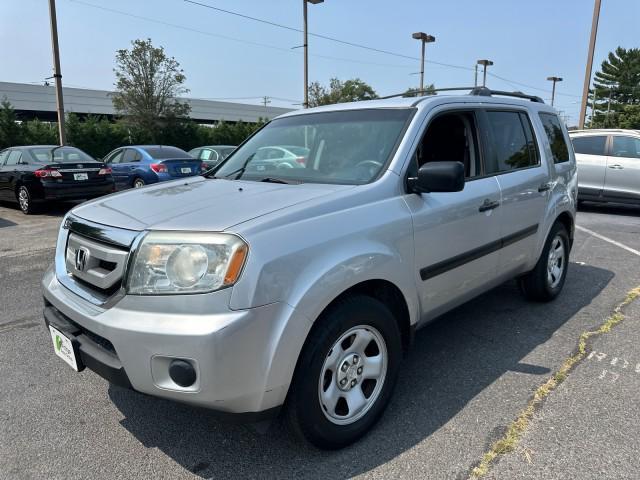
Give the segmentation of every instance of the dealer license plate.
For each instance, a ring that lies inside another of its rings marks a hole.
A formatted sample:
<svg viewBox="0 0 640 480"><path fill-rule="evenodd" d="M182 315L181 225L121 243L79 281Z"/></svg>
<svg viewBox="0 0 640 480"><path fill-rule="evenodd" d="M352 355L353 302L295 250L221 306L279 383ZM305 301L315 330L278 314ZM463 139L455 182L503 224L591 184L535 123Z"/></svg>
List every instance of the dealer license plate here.
<svg viewBox="0 0 640 480"><path fill-rule="evenodd" d="M78 371L78 367L73 346L72 341L54 327L50 326L49 327L54 348L54 352L75 370Z"/></svg>

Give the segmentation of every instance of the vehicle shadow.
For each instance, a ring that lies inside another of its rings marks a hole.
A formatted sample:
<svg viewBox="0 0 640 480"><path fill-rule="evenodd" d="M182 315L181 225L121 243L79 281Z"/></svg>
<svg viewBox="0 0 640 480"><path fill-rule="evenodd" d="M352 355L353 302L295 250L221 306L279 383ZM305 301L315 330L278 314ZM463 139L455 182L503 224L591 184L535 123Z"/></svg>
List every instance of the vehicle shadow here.
<svg viewBox="0 0 640 480"><path fill-rule="evenodd" d="M80 201L67 201L63 202L59 201L60 202L47 202L39 204L39 209L33 217L42 216L60 217L65 215L70 210L81 203ZM20 214L20 208L17 203L4 201L0 201L0 207L10 208Z"/></svg>
<svg viewBox="0 0 640 480"><path fill-rule="evenodd" d="M604 214L622 216L629 216L636 217L640 216L640 205L631 205L608 203L590 203L581 203L578 209L579 212L586 212L600 214Z"/></svg>
<svg viewBox="0 0 640 480"><path fill-rule="evenodd" d="M507 372L540 375L540 384L550 372L549 368L523 363L522 359L534 349L545 342L580 310L591 302L608 284L615 275L610 271L594 267L571 264L564 292L557 301L545 304L528 303L521 297L514 282L509 282L452 311L418 332L413 348L405 360L393 399L385 415L374 430L354 445L337 452L319 451L294 437L277 421L265 435L245 426L221 421L215 413L146 396L114 386L109 386L109 396L124 416L121 424L148 448L157 448L189 471L201 477L224 476L271 478L307 477L344 478L364 473L404 453L440 429L486 388ZM532 392L519 392L525 402Z"/></svg>

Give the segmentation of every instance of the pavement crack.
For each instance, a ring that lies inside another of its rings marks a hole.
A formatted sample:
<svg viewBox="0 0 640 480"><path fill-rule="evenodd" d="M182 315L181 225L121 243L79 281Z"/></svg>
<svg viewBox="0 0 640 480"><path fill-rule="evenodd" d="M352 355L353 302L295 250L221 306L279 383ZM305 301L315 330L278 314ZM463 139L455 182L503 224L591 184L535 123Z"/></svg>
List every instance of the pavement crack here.
<svg viewBox="0 0 640 480"><path fill-rule="evenodd" d="M34 316L30 316L28 317L24 317L11 321L0 324L0 333L4 333L10 330L17 329L26 329L41 325L37 322L33 320L35 320Z"/></svg>
<svg viewBox="0 0 640 480"><path fill-rule="evenodd" d="M520 412L516 418L506 429L502 437L495 441L488 450L476 464L471 467L468 479L477 479L487 474L492 466L499 460L500 456L515 450L528 427L534 415L543 405L546 399L558 386L564 382L572 370L583 360L590 349L590 339L608 333L617 325L623 321L625 317L623 309L640 296L640 285L627 293L623 301L615 307L612 313L597 329L583 332L579 337L577 347L571 355L567 357L560 367L548 380L538 387L524 409Z"/></svg>

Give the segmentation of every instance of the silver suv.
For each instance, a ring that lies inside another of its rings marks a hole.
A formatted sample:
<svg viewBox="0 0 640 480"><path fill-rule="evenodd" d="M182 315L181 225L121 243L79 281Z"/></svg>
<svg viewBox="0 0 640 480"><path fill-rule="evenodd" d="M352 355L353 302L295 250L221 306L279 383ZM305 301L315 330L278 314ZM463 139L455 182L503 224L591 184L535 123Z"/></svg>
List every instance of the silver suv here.
<svg viewBox="0 0 640 480"><path fill-rule="evenodd" d="M321 448L339 448L359 438L379 419L391 396L404 352L410 346L415 330L456 306L514 277L528 298L542 302L555 298L563 288L573 236L577 187L575 160L567 132L554 111L537 97L478 89L469 95L398 98L337 105L293 112L276 118L242 144L214 170L200 176L116 194L77 206L65 218L58 237L55 264L44 276L45 318L57 354L79 372L86 366L113 383L151 395L255 418L271 415L280 409L296 431ZM258 150L277 145L299 146L309 150L299 168L284 168L276 162L251 162Z"/></svg>
<svg viewBox="0 0 640 480"><path fill-rule="evenodd" d="M640 204L640 130L595 129L570 131L570 135L574 148L579 172L578 181L579 190L578 195L579 201L609 202L635 204Z"/></svg>

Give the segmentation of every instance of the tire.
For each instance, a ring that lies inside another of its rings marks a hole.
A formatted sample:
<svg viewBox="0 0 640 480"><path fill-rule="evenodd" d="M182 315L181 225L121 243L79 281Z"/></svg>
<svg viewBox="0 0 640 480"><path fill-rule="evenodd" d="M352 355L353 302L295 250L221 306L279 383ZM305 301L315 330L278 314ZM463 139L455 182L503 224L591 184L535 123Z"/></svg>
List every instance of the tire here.
<svg viewBox="0 0 640 480"><path fill-rule="evenodd" d="M22 212L26 215L28 215L36 213L37 209L32 198L31 192L29 191L28 187L23 185L19 187L16 193L16 198L18 202L20 208Z"/></svg>
<svg viewBox="0 0 640 480"><path fill-rule="evenodd" d="M285 408L286 419L296 434L321 449L337 449L353 443L371 429L381 416L389 401L395 385L402 356L401 334L396 319L386 306L376 299L363 295L354 295L338 302L321 317L309 336L300 356Z"/></svg>
<svg viewBox="0 0 640 480"><path fill-rule="evenodd" d="M565 227L557 221L553 226L547 238L541 255L534 269L519 279L519 285L526 298L533 301L546 302L550 301L557 297L562 290L566 277L569 261L569 249L570 241Z"/></svg>
<svg viewBox="0 0 640 480"><path fill-rule="evenodd" d="M133 188L140 188L146 185L143 179L138 177L134 179L133 184L132 183Z"/></svg>

